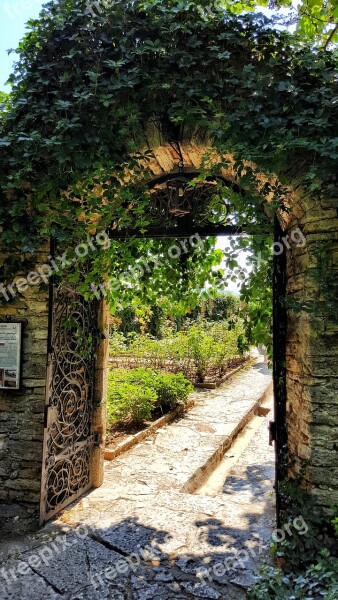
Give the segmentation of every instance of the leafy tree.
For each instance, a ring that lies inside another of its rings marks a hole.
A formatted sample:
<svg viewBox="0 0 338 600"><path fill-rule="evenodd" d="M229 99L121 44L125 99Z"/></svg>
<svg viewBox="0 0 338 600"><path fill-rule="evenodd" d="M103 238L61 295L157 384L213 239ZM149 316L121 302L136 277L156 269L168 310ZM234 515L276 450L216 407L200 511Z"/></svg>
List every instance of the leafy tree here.
<svg viewBox="0 0 338 600"><path fill-rule="evenodd" d="M231 293L227 293L225 294L220 294L213 298L208 301L206 307L206 313L209 320L216 321L221 321L228 320L235 316L239 309L239 300L236 296Z"/></svg>
<svg viewBox="0 0 338 600"><path fill-rule="evenodd" d="M175 313L186 314L187 308L196 306L204 298L208 297L207 288L217 289L221 284L223 277L223 270L221 264L223 257L222 251L214 249L216 241L213 237L202 240L197 240L197 245L185 254L179 241L170 239L154 240L130 239L127 245L116 242L112 243L110 249L96 256L97 268L90 271L82 284L83 292L88 295L90 291L90 285L100 293L102 289L101 283L102 267L109 276L104 292L113 310L119 305L129 305L127 304L154 306L160 298L166 297L166 310L170 312L175 306ZM80 281L79 275L75 274L72 278Z"/></svg>
<svg viewBox="0 0 338 600"><path fill-rule="evenodd" d="M337 0L300 0L295 8L293 0L234 0L233 2L223 1L222 3L229 12L240 14L246 11L258 10L261 8L268 8L275 12L272 18L275 22L287 26L296 25L296 31L305 39L309 40L325 50L331 45L338 43L338 4ZM284 9L284 13L287 8L291 10L283 17L279 16L280 9Z"/></svg>
<svg viewBox="0 0 338 600"><path fill-rule="evenodd" d="M318 0L303 0L300 4L298 10L298 28L301 34L310 39L320 44L324 49L328 48L330 44L338 44L338 4L337 0L325 0L321 2Z"/></svg>
<svg viewBox="0 0 338 600"><path fill-rule="evenodd" d="M145 164L150 152L139 150L146 146L148 121L169 125L181 140L188 131L196 131L211 140L221 160L215 167L202 169L201 177L214 176L228 166L228 154L233 156L238 190L231 185L217 192L232 205L228 221L254 235L250 244L255 257L261 252L262 238L270 234L275 210L285 210L289 185L295 184L314 198L337 197L337 56L328 49L324 52L300 36L277 30L263 15L245 14L239 16L232 14L249 8L247 3L224 10L219 2L179 0L163 0L104 3L94 18L84 0L64 0L46 4L39 19L30 21L30 30L19 46L20 57L11 80L13 86L8 110L1 113L0 132L0 223L2 240L19 259L21 250L29 256L49 235L55 239L60 249L70 248L96 230L138 228L142 233L150 226L149 191L140 181L147 174ZM142 278L110 291L111 303L117 303L119 295L125 304L134 296L140 299L147 297L153 304L164 291L175 300L184 297L196 301L218 259L208 240L205 253L197 249L184 262L175 261L146 273ZM168 249L165 242L149 242L131 239L125 244L114 243L109 251L93 253L83 289L88 295L92 284L99 286L103 273L122 275L143 255L164 256ZM78 260L69 275L76 282L82 278ZM210 279L220 280L222 275L215 269ZM13 262L8 262L7 276L13 271ZM130 174L129 181L121 185L126 171ZM232 257L229 266L236 269L236 259Z"/></svg>

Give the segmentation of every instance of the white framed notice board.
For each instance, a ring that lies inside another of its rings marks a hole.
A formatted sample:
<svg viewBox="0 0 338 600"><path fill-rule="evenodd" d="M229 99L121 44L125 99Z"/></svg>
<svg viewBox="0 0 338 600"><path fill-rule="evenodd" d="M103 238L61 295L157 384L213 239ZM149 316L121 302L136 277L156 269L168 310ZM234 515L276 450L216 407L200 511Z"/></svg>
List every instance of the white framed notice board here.
<svg viewBox="0 0 338 600"><path fill-rule="evenodd" d="M21 385L21 367L22 345L22 331L23 323L16 323L9 321L7 322L0 322L0 389L11 390L19 390Z"/></svg>

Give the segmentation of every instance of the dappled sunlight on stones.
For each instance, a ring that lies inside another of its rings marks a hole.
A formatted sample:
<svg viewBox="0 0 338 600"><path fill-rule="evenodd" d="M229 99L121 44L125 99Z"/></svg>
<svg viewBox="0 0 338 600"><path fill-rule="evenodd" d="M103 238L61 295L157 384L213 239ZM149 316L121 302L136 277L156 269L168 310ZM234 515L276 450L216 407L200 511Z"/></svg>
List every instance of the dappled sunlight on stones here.
<svg viewBox="0 0 338 600"><path fill-rule="evenodd" d="M182 492L182 488L195 472L232 433L240 418L255 405L270 383L270 375L265 367L263 372L249 367L220 389L198 395L202 400L182 418L158 431L146 442L140 444L106 465L106 477L102 487L92 491L61 513L60 517L45 527L46 540L41 533L36 534L36 548L29 547L20 559L33 554L43 544L67 538L77 542L53 555L49 564L41 564L10 585L0 600L31 600L25 589L34 590L34 600L151 600L191 600L198 598L229 600L244 599L246 588L263 555L261 545L269 541L273 529L274 499L266 490L272 491L273 453L267 445L266 419L262 419L262 425L255 438L230 472L228 479L219 493L213 496L196 495ZM78 525L87 528L88 534L83 540L75 538ZM248 552L245 562L238 561L238 552ZM117 565L122 565L124 572L117 570Z"/></svg>

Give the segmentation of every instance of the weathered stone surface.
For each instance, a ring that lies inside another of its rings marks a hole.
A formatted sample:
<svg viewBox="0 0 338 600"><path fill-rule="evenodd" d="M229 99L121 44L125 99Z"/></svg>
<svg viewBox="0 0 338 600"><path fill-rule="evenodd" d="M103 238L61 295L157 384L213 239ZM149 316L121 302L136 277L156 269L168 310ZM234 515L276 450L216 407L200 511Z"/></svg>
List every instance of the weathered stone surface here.
<svg viewBox="0 0 338 600"><path fill-rule="evenodd" d="M338 466L337 438L338 420L338 320L318 316L306 311L294 312L290 310L288 316L287 361L287 413L289 453L291 460L295 460L296 472L304 461L308 462L307 477L308 486L326 507L332 504L332 499L338 500L338 488L336 474ZM303 303L310 300L316 304L317 308L324 309L327 301L314 269L318 266L318 251L323 243L332 242L332 275L338 268L338 224L336 199L326 199L319 202L310 201L305 197L301 199L303 210L298 219L293 219L293 227L301 226L306 239L306 246L301 249L294 248L287 256L287 292L289 297ZM328 494L323 493L325 483Z"/></svg>
<svg viewBox="0 0 338 600"><path fill-rule="evenodd" d="M1 501L5 503L0 524L0 529L3 533L28 528L36 527L39 502L40 478L42 459L42 444L44 417L44 399L47 355L48 319L48 289L28 288L24 294L17 295L14 303L0 305L0 318L10 314L14 320L28 319L24 328L23 343L23 392L0 391L0 435L3 431L7 435L0 440L0 455L1 460L0 479ZM39 261L44 262L50 250L36 254ZM32 573L32 590L34 588L33 580L37 577ZM19 275L26 276L26 272ZM9 507L14 508L14 513ZM3 505L0 504L0 512Z"/></svg>
<svg viewBox="0 0 338 600"><path fill-rule="evenodd" d="M55 521L23 543L9 544L6 549L11 559L1 561L1 543L0 548L0 583L4 590L4 598L30 600L32 589L36 598L80 600L190 600L201 598L227 600L245 600L246 590L259 563L267 561L266 549L269 544L274 526L274 499L272 494L274 473L274 452L267 442L267 422L270 417L266 416L240 459L230 472L223 489L215 496L191 495L174 488L163 490L171 462L164 461L164 470L152 469L157 450L156 444L140 444L114 461L107 463L104 485L93 491L69 508ZM165 428L163 435L170 435L170 430L179 429L182 453L190 444L189 428L194 431L194 424L209 423L214 419L213 405L215 398L208 403L206 398L215 393L209 391L182 428L177 422ZM243 390L239 384L240 374L236 378L231 396L231 382L224 386L224 402L234 407ZM202 409L202 404L207 404L211 412L210 421ZM176 455L175 446L170 449L168 444L166 452ZM218 404L223 400L220 393L217 397ZM144 477L147 472L151 474L146 482Z"/></svg>

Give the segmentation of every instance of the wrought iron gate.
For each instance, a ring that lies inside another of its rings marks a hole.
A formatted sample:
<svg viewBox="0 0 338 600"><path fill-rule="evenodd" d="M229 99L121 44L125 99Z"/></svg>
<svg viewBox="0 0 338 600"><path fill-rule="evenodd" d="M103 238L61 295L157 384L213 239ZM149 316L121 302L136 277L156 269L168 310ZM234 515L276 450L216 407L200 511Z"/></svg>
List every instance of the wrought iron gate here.
<svg viewBox="0 0 338 600"><path fill-rule="evenodd" d="M49 347L48 357L42 478L40 517L41 524L50 519L57 513L92 487L92 471L91 467L94 439L92 427L93 415L94 371L94 334L97 317L95 302L86 302L72 284L52 285L51 293Z"/></svg>
<svg viewBox="0 0 338 600"><path fill-rule="evenodd" d="M280 483L285 479L287 464L287 438L286 415L286 352L287 330L287 313L285 304L286 294L286 251L279 253L275 253L274 257L273 278L273 377L274 387L275 421L270 424L270 439L275 442L276 462L276 481L275 485L276 497L276 510L278 527L282 524L280 523L281 515L281 502ZM282 238L284 235L277 217L275 217L274 228L274 239L283 249Z"/></svg>

